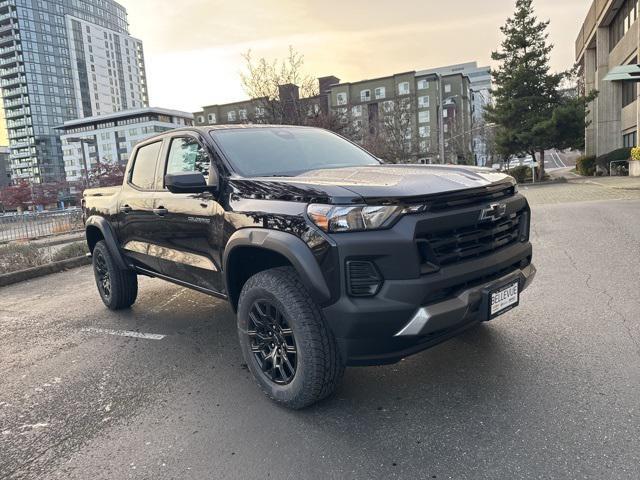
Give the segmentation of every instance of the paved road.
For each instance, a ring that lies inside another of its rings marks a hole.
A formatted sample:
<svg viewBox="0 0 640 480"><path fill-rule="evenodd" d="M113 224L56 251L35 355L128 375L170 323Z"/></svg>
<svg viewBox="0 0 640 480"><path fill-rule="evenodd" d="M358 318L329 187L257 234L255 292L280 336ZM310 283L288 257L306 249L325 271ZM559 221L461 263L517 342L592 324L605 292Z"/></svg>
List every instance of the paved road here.
<svg viewBox="0 0 640 480"><path fill-rule="evenodd" d="M290 412L270 404L254 386L237 347L233 315L222 302L156 280L142 279L140 299L131 311L114 314L101 307L88 267L0 289L0 478L65 479L219 479L384 478L421 479L640 478L640 328L638 310L640 239L640 199L535 205L533 234L539 278L523 296L521 308L436 348L389 367L349 369L335 397L303 412ZM99 329L119 329L165 335L162 339L116 337Z"/></svg>

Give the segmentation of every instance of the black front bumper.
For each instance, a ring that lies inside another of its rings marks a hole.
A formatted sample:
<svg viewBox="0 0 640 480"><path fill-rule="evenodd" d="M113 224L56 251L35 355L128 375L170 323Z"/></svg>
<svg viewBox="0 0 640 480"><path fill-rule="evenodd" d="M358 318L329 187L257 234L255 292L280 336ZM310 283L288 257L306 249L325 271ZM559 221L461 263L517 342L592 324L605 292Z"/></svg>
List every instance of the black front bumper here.
<svg viewBox="0 0 640 480"><path fill-rule="evenodd" d="M458 334L486 318L482 308L483 292L518 279L521 292L529 286L537 270L531 263L532 250L530 242L522 242L503 249L491 255L444 268L436 273L405 280L386 280L377 296L369 298L354 298L344 294L333 304L324 308L324 315L337 340L348 365L376 365L394 363L408 356L436 345ZM418 316L424 317L428 318L422 325L412 321ZM448 292L446 296L433 301L434 295L443 291Z"/></svg>

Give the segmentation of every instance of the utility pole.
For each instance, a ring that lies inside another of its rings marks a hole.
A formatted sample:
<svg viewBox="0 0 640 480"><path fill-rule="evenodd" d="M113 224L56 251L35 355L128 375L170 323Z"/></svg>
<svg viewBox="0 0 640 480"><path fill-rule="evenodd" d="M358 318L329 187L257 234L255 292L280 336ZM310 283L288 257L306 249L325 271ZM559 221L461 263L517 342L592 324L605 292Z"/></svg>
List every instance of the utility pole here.
<svg viewBox="0 0 640 480"><path fill-rule="evenodd" d="M444 132L443 131L443 91L442 76L438 73L436 73L438 89L439 98L439 102L437 110L438 120L437 119L439 151L440 165L445 163Z"/></svg>

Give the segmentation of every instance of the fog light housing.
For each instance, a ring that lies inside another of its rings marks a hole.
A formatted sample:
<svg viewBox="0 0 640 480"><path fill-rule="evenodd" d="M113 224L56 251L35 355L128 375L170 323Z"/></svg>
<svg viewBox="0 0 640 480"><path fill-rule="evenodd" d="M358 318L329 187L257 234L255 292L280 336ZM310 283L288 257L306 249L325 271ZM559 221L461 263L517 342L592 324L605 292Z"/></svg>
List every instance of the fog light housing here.
<svg viewBox="0 0 640 480"><path fill-rule="evenodd" d="M357 297L371 297L377 295L383 283L383 278L375 266L371 261L353 260L346 262L347 291L350 296Z"/></svg>

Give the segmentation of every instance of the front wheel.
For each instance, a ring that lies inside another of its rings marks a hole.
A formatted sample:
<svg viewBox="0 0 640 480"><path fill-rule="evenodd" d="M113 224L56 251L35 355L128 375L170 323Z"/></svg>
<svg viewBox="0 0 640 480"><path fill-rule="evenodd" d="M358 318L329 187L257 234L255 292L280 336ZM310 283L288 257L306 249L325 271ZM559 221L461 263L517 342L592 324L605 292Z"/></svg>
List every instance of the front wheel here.
<svg viewBox="0 0 640 480"><path fill-rule="evenodd" d="M341 380L344 370L344 364L331 331L326 327L321 311L312 299L293 268L285 267L263 271L250 278L243 287L239 300L238 315L238 326L241 346L246 363L260 387L271 399L289 408L298 409L308 406L330 395Z"/></svg>
<svg viewBox="0 0 640 480"><path fill-rule="evenodd" d="M138 290L137 276L134 272L118 268L105 242L102 240L96 244L92 253L94 274L98 290L103 303L111 310L118 310L130 307L136 301Z"/></svg>

